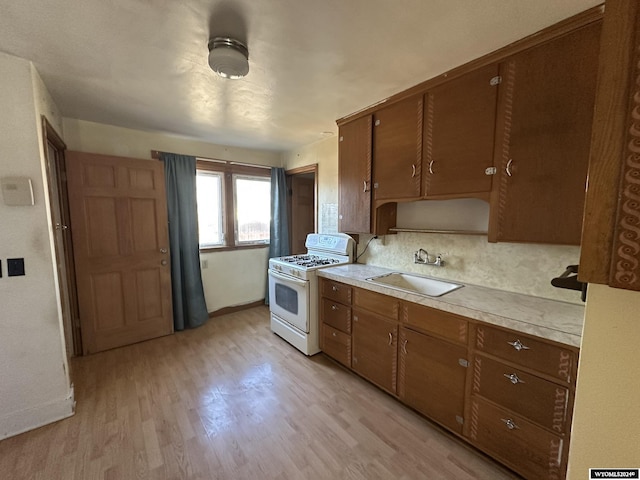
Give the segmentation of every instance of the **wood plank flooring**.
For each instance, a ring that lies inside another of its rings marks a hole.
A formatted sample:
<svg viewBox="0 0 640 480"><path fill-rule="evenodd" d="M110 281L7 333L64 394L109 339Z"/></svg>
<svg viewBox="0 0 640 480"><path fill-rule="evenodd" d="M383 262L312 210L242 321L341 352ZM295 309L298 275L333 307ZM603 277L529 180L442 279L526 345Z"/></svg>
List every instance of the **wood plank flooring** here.
<svg viewBox="0 0 640 480"><path fill-rule="evenodd" d="M447 434L363 380L319 354L309 359L269 331L268 308L259 307L214 318L201 328L73 360L77 407L75 416L56 423L0 442L0 477L4 479L80 480L177 479L352 479L356 480L391 479L497 480L517 478L486 457Z"/></svg>

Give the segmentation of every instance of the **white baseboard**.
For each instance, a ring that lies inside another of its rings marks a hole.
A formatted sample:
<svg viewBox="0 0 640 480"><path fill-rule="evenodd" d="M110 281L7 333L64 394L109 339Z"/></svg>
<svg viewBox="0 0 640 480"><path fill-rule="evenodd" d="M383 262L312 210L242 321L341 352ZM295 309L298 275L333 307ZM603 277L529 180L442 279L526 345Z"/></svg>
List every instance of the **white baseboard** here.
<svg viewBox="0 0 640 480"><path fill-rule="evenodd" d="M0 417L0 440L26 432L63 419L72 416L75 410L75 403L73 386L71 386L68 395L64 398L59 399L22 410L10 413Z"/></svg>

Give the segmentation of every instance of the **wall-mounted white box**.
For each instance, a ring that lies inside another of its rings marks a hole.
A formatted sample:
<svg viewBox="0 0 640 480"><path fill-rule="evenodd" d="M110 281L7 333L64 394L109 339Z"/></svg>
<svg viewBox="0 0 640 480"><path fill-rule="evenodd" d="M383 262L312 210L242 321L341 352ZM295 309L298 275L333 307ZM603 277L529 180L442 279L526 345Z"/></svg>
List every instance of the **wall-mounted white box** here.
<svg viewBox="0 0 640 480"><path fill-rule="evenodd" d="M27 177L4 177L0 179L0 185L5 205L12 206L30 206L34 205L33 189L31 179Z"/></svg>

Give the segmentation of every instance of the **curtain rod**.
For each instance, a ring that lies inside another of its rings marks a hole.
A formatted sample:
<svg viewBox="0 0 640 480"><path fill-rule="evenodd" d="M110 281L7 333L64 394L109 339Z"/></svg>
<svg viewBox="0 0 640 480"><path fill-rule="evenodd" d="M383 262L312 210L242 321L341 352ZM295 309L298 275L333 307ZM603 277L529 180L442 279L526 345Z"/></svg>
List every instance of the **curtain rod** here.
<svg viewBox="0 0 640 480"><path fill-rule="evenodd" d="M195 156L196 160L200 160L212 162L217 163L221 163L229 165L234 165L252 167L257 168L270 169L274 167L264 165L247 163L242 162L222 160L207 157ZM160 160L160 153L172 153L170 152L163 152L156 150L151 150L151 158L158 160Z"/></svg>

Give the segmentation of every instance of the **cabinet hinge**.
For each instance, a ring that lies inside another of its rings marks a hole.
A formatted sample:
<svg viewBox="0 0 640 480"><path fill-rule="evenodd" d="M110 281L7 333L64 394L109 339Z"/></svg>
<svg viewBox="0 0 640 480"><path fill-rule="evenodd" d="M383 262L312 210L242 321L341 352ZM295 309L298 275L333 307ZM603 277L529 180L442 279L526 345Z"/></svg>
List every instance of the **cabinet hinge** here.
<svg viewBox="0 0 640 480"><path fill-rule="evenodd" d="M459 365L466 368L468 367L469 363L466 359L460 358L458 360Z"/></svg>
<svg viewBox="0 0 640 480"><path fill-rule="evenodd" d="M463 423L464 425L464 418L460 416L456 415L456 422L462 425Z"/></svg>
<svg viewBox="0 0 640 480"><path fill-rule="evenodd" d="M497 168L493 166L485 169L485 175L489 176L491 175L495 175L497 172Z"/></svg>
<svg viewBox="0 0 640 480"><path fill-rule="evenodd" d="M491 86L495 86L501 83L502 81L502 77L500 76L493 76L495 77L491 78L490 83Z"/></svg>
<svg viewBox="0 0 640 480"><path fill-rule="evenodd" d="M339 137L339 142L342 142L344 139L344 137L342 136Z"/></svg>

